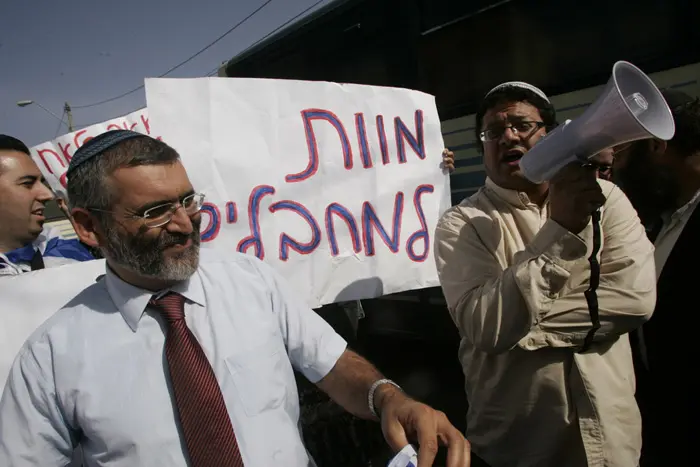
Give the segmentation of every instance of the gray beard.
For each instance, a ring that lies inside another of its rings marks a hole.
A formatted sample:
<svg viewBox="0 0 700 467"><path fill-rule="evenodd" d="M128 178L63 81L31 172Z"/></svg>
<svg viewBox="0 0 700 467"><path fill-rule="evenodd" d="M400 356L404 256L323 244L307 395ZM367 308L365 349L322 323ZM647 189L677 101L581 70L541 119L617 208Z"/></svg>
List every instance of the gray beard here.
<svg viewBox="0 0 700 467"><path fill-rule="evenodd" d="M124 268L145 277L167 281L181 281L186 280L196 272L199 262L200 240L199 224L195 224L191 235L185 236L177 236L164 231L158 238L151 240L146 240L143 236L120 233L114 225L105 225L106 243L102 248L103 254ZM163 254L163 250L170 245L184 241L189 237L192 241L191 247L176 256L166 258Z"/></svg>

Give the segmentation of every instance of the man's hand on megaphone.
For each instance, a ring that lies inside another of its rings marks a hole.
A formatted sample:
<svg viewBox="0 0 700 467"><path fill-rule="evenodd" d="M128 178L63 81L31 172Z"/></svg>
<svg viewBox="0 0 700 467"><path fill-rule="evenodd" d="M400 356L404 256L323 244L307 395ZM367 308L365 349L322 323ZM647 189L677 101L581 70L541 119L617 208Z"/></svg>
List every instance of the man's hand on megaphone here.
<svg viewBox="0 0 700 467"><path fill-rule="evenodd" d="M603 205L606 199L597 180L596 168L592 166L582 166L581 162L573 162L560 170L551 181L549 189L550 211L550 218L574 234L578 234L585 228L589 221L592 213Z"/></svg>

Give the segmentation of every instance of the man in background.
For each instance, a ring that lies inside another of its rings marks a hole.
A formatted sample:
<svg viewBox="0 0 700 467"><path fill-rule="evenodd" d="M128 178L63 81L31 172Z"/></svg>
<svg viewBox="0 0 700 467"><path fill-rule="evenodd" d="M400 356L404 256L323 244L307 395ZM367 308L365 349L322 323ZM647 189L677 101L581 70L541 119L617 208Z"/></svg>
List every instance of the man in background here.
<svg viewBox="0 0 700 467"><path fill-rule="evenodd" d="M7 135L0 135L0 275L13 275L68 263L93 259L89 252L76 240L62 239L54 229L44 229L46 203L54 198L53 193L46 185L40 170L32 159L28 147L18 139Z"/></svg>
<svg viewBox="0 0 700 467"><path fill-rule="evenodd" d="M602 151L592 158L592 161L597 171L598 178L609 181L612 181L612 171L615 158L615 153L613 148L609 148Z"/></svg>
<svg viewBox="0 0 700 467"><path fill-rule="evenodd" d="M697 208L700 198L700 101L680 91L666 89L663 94L673 114L676 129L674 137L668 142L654 139L635 142L617 151L614 169L615 180L625 192L645 223L649 237L654 242L657 279L657 302L653 316L633 337L637 383L637 396L643 419L642 467L681 465L692 465L698 456L694 444L698 439L699 398L692 371L700 357L694 333L700 326L694 292L697 285L697 269L700 258L700 212Z"/></svg>
<svg viewBox="0 0 700 467"><path fill-rule="evenodd" d="M76 230L76 226L75 221L70 211L69 204L68 205L67 195L63 194L57 193L55 199L55 201L58 207L70 223L74 231ZM78 240L83 247L96 259L102 259L103 257L99 249L98 248L94 248Z"/></svg>

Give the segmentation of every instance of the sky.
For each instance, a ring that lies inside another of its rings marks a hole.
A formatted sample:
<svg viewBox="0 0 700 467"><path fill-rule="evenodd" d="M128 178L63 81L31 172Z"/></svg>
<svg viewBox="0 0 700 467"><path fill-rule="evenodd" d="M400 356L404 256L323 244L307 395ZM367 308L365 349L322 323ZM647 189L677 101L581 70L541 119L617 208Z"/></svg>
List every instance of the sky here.
<svg viewBox="0 0 700 467"><path fill-rule="evenodd" d="M97 106L78 108L118 96L143 84L144 78L158 76L195 54L268 1L266 0L111 0L0 0L0 133L12 135L22 140L30 147L68 132L67 127L36 104L19 108L16 101L32 100L61 117L65 101L72 105L74 125L78 128L127 114L146 105L145 91L141 89L125 97ZM215 71L221 63L230 59L287 21L313 5L308 14L334 0L271 0L260 11L213 46L167 76L172 78L205 76Z"/></svg>

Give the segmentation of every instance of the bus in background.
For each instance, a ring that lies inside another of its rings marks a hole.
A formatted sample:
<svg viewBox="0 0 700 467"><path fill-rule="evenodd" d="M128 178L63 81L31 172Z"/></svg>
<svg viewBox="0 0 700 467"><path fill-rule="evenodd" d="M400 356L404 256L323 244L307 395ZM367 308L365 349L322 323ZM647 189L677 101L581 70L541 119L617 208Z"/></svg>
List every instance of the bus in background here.
<svg viewBox="0 0 700 467"><path fill-rule="evenodd" d="M632 6L622 0L590 0L586 2L544 0L335 0L291 25L264 38L223 65L217 74L222 77L268 78L339 82L409 88L435 95L446 147L455 151L456 169L451 176L452 201L454 205L480 188L486 179L474 132L474 114L484 94L498 83L514 80L531 82L550 96L561 121L578 116L596 98L610 77L614 62L627 59L652 77L659 87L677 87L692 95L700 95L700 49L688 45L700 43L700 33L695 23L700 14L700 3L687 0L641 0ZM439 287L390 295L362 301L366 317L359 322L356 345L388 375L406 386L408 392L445 411L455 425L464 428L466 409L461 368L457 359L458 337ZM341 310L331 305L320 313L337 328L343 328Z"/></svg>

